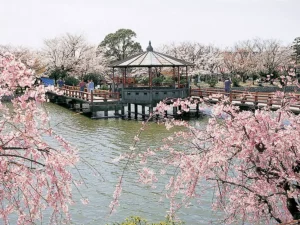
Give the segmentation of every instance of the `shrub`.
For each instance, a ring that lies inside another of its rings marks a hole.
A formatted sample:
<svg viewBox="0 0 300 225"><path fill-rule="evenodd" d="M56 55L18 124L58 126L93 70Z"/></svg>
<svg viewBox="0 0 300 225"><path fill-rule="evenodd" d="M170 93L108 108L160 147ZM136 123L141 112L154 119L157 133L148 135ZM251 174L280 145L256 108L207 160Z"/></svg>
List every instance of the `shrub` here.
<svg viewBox="0 0 300 225"><path fill-rule="evenodd" d="M149 84L149 77L148 76L145 76L138 78L137 82L140 84L147 85Z"/></svg>
<svg viewBox="0 0 300 225"><path fill-rule="evenodd" d="M206 76L200 76L200 81L203 82L206 80Z"/></svg>
<svg viewBox="0 0 300 225"><path fill-rule="evenodd" d="M233 87L240 87L239 82L240 84L240 79L238 78L234 78L236 77L232 78L232 83Z"/></svg>
<svg viewBox="0 0 300 225"><path fill-rule="evenodd" d="M186 84L187 80L185 79L181 79L180 82L180 84Z"/></svg>
<svg viewBox="0 0 300 225"><path fill-rule="evenodd" d="M210 87L215 87L218 82L218 80L216 79L212 79L207 82L208 83Z"/></svg>
<svg viewBox="0 0 300 225"><path fill-rule="evenodd" d="M94 73L90 73L88 74L87 74L83 76L83 80L87 81L92 80L93 80L93 81L95 85L96 86L100 84L101 82L102 76L100 74Z"/></svg>
<svg viewBox="0 0 300 225"><path fill-rule="evenodd" d="M259 73L259 76L262 77L267 78L267 75L269 75L273 74L272 78L275 79L279 77L280 76L279 71L275 70L267 72L260 71Z"/></svg>
<svg viewBox="0 0 300 225"><path fill-rule="evenodd" d="M79 80L77 78L73 77L69 77L65 78L65 85L76 86L79 84Z"/></svg>
<svg viewBox="0 0 300 225"><path fill-rule="evenodd" d="M258 74L252 74L252 77L253 81L258 79L259 75L258 77Z"/></svg>
<svg viewBox="0 0 300 225"><path fill-rule="evenodd" d="M180 222L176 222L172 221L168 216L165 221L163 221L156 223L148 223L147 220L144 219L138 216L131 216L128 218L126 218L124 222L120 223L113 223L113 225L181 225L185 223Z"/></svg>
<svg viewBox="0 0 300 225"><path fill-rule="evenodd" d="M172 77L168 76L164 78L166 79L163 80L163 84L173 84L174 83L174 79L173 81Z"/></svg>
<svg viewBox="0 0 300 225"><path fill-rule="evenodd" d="M109 89L108 85L105 84L101 86L100 89L101 90L109 90Z"/></svg>
<svg viewBox="0 0 300 225"><path fill-rule="evenodd" d="M162 83L164 78L160 76L161 77L156 77L152 79L152 84L161 84Z"/></svg>

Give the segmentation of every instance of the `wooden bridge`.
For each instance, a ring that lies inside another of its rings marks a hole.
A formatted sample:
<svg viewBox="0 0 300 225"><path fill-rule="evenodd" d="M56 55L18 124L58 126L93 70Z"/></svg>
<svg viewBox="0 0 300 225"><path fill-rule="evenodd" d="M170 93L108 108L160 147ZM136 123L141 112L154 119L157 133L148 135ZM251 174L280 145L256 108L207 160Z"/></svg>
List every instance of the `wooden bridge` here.
<svg viewBox="0 0 300 225"><path fill-rule="evenodd" d="M93 104L94 103L100 103L109 101L118 102L120 99L120 94L117 92L111 92L104 90L93 90L92 92L88 92L86 88L83 92L81 91L80 91L79 87L73 86L65 86L58 89L63 93L64 97L65 96L73 99L80 100L84 102Z"/></svg>
<svg viewBox="0 0 300 225"><path fill-rule="evenodd" d="M271 110L276 110L282 106L281 98L277 97L274 92L257 92L235 91L231 91L230 93L226 93L224 90L218 89L213 89L209 88L207 89L191 89L190 95L192 98L199 97L207 101L212 103L216 103L224 99L224 96L227 96L232 104L238 106L252 109L266 107L268 106ZM296 113L300 113L300 94L292 93L288 93L288 98L293 99L292 103L288 106L290 110Z"/></svg>
<svg viewBox="0 0 300 225"><path fill-rule="evenodd" d="M185 87L181 88L161 87L144 87L122 88L121 93L102 90L94 90L89 93L86 89L80 92L79 87L65 86L59 89L61 94L54 92L47 92L50 101L55 103L65 105L71 109L79 110L80 112L92 115L92 118L126 117L131 118L131 114L133 113L136 120L139 114L144 119L150 115L158 102L163 100L170 96L174 98L185 98L189 96L189 89ZM114 115L109 115L109 111L114 111ZM135 109L131 109L133 103ZM125 107L126 107L127 111L125 115Z"/></svg>
<svg viewBox="0 0 300 225"><path fill-rule="evenodd" d="M216 103L223 100L226 95L233 105L239 106L244 109L255 109L264 107L268 107L272 110L276 110L281 107L282 103L280 98L273 92L256 92L234 91L226 93L221 89L190 89L189 94L186 89L155 89L151 90L141 89L123 89L121 99L120 93L103 90L95 90L91 92L87 92L87 90L80 92L79 87L65 86L60 89L61 94L52 92L48 92L48 96L51 102L65 105L71 109L76 110L91 115L92 118L97 118L126 117L131 118L131 114L134 113L135 120L140 114L144 120L148 116L153 112L153 108L156 104L156 102L161 101L167 98L173 99L190 97L194 99L200 98L211 103ZM295 113L300 113L300 94L293 93L289 93L288 98L293 98L293 103L288 106L289 110ZM179 109L173 107L172 116L175 117ZM191 109L196 111L197 116L199 112L199 106L198 103L196 109ZM145 107L150 107L146 113ZM131 109L132 103L134 106L134 110ZM109 115L109 111L113 111L113 113ZM127 107L127 111L125 114L125 107ZM137 111L141 109L141 113ZM101 113L97 116L97 112Z"/></svg>
<svg viewBox="0 0 300 225"><path fill-rule="evenodd" d="M100 117L104 118L115 117L120 117L119 110L124 111L124 104L120 100L120 94L117 92L111 92L104 90L95 90L88 92L86 88L84 91L80 91L79 87L73 86L66 86L59 88L59 92L48 92L47 95L51 102L68 106L71 109L76 109L83 113L91 114L93 118L96 117L96 113L102 111L105 113ZM109 116L108 113L110 111L115 111L114 116Z"/></svg>

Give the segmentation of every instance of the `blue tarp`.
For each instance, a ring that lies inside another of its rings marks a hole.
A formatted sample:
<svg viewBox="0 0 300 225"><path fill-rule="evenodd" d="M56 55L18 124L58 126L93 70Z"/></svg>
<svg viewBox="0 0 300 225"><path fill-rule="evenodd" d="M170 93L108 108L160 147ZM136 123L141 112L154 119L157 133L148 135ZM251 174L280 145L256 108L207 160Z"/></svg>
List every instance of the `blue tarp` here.
<svg viewBox="0 0 300 225"><path fill-rule="evenodd" d="M54 79L46 78L40 78L43 85L44 84L46 87L50 85L54 85L55 83Z"/></svg>

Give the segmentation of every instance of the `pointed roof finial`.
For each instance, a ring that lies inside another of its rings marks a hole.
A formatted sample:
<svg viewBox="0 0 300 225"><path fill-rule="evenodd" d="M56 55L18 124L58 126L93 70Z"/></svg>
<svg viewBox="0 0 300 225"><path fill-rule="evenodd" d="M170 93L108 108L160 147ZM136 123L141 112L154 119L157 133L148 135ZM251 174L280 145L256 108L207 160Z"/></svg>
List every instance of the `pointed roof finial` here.
<svg viewBox="0 0 300 225"><path fill-rule="evenodd" d="M151 45L151 41L149 41L149 46L147 47L147 51L153 51L153 47Z"/></svg>

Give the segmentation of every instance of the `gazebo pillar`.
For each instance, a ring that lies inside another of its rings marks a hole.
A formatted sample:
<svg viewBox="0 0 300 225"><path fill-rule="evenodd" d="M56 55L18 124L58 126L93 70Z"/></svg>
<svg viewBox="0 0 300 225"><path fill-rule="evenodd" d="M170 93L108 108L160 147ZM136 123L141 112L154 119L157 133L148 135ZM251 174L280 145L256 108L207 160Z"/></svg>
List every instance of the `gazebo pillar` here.
<svg viewBox="0 0 300 225"><path fill-rule="evenodd" d="M172 84L173 87L173 84L174 84L174 86L175 86L175 67L173 66L173 79L174 79L174 83ZM174 87L175 88L175 87Z"/></svg>
<svg viewBox="0 0 300 225"><path fill-rule="evenodd" d="M126 87L126 77L127 73L126 75L127 69L127 67L125 67L124 76L125 77L124 82L124 87Z"/></svg>
<svg viewBox="0 0 300 225"><path fill-rule="evenodd" d="M180 88L180 77L179 66L177 67L178 69L178 88Z"/></svg>
<svg viewBox="0 0 300 225"><path fill-rule="evenodd" d="M151 71L151 67L148 67L149 73L149 86L152 90L152 82Z"/></svg>
<svg viewBox="0 0 300 225"><path fill-rule="evenodd" d="M113 81L112 84L112 92L115 92L115 81L114 72L114 68L113 66L113 72L112 77Z"/></svg>
<svg viewBox="0 0 300 225"><path fill-rule="evenodd" d="M188 82L189 84L188 79L188 67L186 65L186 86L188 89Z"/></svg>
<svg viewBox="0 0 300 225"><path fill-rule="evenodd" d="M121 67L122 77L122 86L124 89L124 85L125 81L124 83L124 78L125 68L123 72Z"/></svg>

